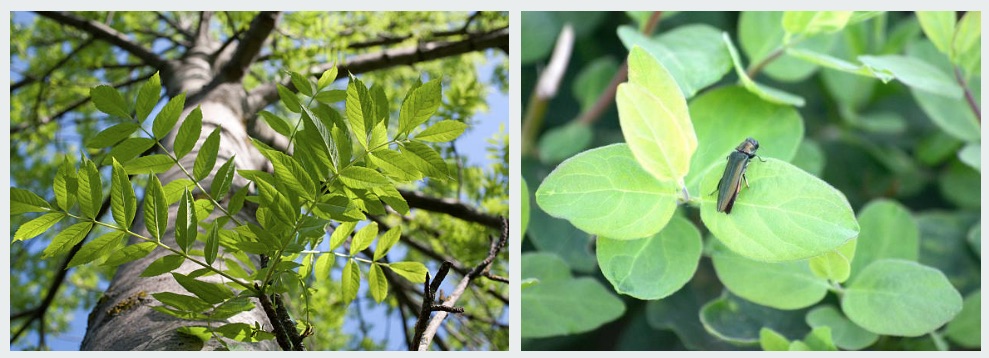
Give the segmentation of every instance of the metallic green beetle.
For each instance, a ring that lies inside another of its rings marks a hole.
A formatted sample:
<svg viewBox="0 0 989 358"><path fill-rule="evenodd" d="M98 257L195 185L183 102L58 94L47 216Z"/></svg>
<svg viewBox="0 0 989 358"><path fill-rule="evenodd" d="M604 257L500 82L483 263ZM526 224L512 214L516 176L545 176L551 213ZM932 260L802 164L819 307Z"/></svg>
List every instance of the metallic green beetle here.
<svg viewBox="0 0 989 358"><path fill-rule="evenodd" d="M735 151L729 154L727 158L728 162L722 177L719 182L717 189L718 194L717 205L717 211L730 214L734 203L741 189L741 183L744 179L746 187L749 187L745 173L748 164L752 157L756 157L755 151L759 148L759 143L754 138L749 137L735 148Z"/></svg>

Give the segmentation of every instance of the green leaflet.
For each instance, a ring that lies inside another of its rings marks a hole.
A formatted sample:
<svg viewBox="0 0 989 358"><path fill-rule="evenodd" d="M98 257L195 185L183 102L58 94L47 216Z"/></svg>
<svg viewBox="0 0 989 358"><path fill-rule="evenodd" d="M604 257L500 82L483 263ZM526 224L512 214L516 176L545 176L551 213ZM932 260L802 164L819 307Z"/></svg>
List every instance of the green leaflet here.
<svg viewBox="0 0 989 358"><path fill-rule="evenodd" d="M205 261L208 265L212 265L216 258L218 253L219 245L219 226L217 223L213 223L205 241L204 256Z"/></svg>
<svg viewBox="0 0 989 358"><path fill-rule="evenodd" d="M332 84L333 81L335 81L338 73L338 70L336 66L333 66L322 73L317 83L317 90L321 90Z"/></svg>
<svg viewBox="0 0 989 358"><path fill-rule="evenodd" d="M168 215L164 192L160 182L156 175L151 175L149 183L145 191L145 195L143 212L145 225L152 237L159 241L167 228Z"/></svg>
<svg viewBox="0 0 989 358"><path fill-rule="evenodd" d="M43 215L25 223L18 228L13 237L13 242L30 239L42 234L66 216L66 214L61 212L56 212Z"/></svg>
<svg viewBox="0 0 989 358"><path fill-rule="evenodd" d="M161 91L161 85L159 72L155 72L152 76L141 88L138 94L135 106L136 118L140 122L149 115L159 100Z"/></svg>
<svg viewBox="0 0 989 358"><path fill-rule="evenodd" d="M375 252L373 257L373 261L377 261L386 256L389 250L399 241L401 233L401 228L397 226L390 229L382 235L379 239L378 244L375 249Z"/></svg>
<svg viewBox="0 0 989 358"><path fill-rule="evenodd" d="M103 266L115 267L127 262L133 261L144 257L151 253L157 246L157 244L153 242L142 242L136 244L125 246L123 249L112 252L107 260L103 264Z"/></svg>
<svg viewBox="0 0 989 358"><path fill-rule="evenodd" d="M342 276L342 283L341 283L343 294L343 300L347 305L355 299L360 285L360 272L355 260L348 260L343 269Z"/></svg>
<svg viewBox="0 0 989 358"><path fill-rule="evenodd" d="M287 109L295 113L300 113L302 105L300 101L296 94L280 84L276 84L279 95L281 102L285 105Z"/></svg>
<svg viewBox="0 0 989 358"><path fill-rule="evenodd" d="M446 163L440 155L432 148L425 144L417 142L409 142L403 144L401 152L406 161L412 164L415 168L431 177L439 179L445 179L450 175Z"/></svg>
<svg viewBox="0 0 989 358"><path fill-rule="evenodd" d="M90 148L102 148L112 146L122 141L127 138L141 127L135 123L125 122L108 127L100 132L86 143L86 146Z"/></svg>
<svg viewBox="0 0 989 358"><path fill-rule="evenodd" d="M185 119L179 129L174 141L173 148L176 158L182 158L194 148L200 136L202 128L202 114L201 107L197 106Z"/></svg>
<svg viewBox="0 0 989 358"><path fill-rule="evenodd" d="M210 188L210 194L215 200L219 201L226 197L231 186L236 169L234 165L236 155L234 155L225 162L217 171Z"/></svg>
<svg viewBox="0 0 989 358"><path fill-rule="evenodd" d="M95 261L103 257L107 257L117 251L117 249L124 245L125 234L119 231L115 231L101 236L83 245L77 253L73 257L68 264L68 267L73 267Z"/></svg>
<svg viewBox="0 0 989 358"><path fill-rule="evenodd" d="M132 137L124 140L118 144L114 145L110 151L100 164L105 165L111 165L113 158L122 163L126 163L141 155L143 153L155 145L156 141L153 139L141 137Z"/></svg>
<svg viewBox="0 0 989 358"><path fill-rule="evenodd" d="M93 222L83 222L72 225L55 236L49 246L45 248L42 254L42 258L46 258L63 254L69 251L76 244L83 240L93 226Z"/></svg>
<svg viewBox="0 0 989 358"><path fill-rule="evenodd" d="M204 142L197 155L194 165L193 175L196 181L200 181L207 177L212 170L215 164L220 144L220 128L216 127L210 134Z"/></svg>
<svg viewBox="0 0 989 358"><path fill-rule="evenodd" d="M327 254L323 254L318 257L314 265L314 274L317 282L322 282L330 278L330 269L332 268L333 260L333 255Z"/></svg>
<svg viewBox="0 0 989 358"><path fill-rule="evenodd" d="M127 103L117 89L107 85L100 85L90 89L90 96L97 109L104 113L126 119L131 119Z"/></svg>
<svg viewBox="0 0 989 358"><path fill-rule="evenodd" d="M425 122L437 111L442 101L441 82L439 79L434 79L416 88L410 92L404 101L399 114L399 135L410 133L416 127Z"/></svg>
<svg viewBox="0 0 989 358"><path fill-rule="evenodd" d="M364 148L368 148L367 134L374 125L373 115L374 111L371 97L362 81L352 76L347 90L346 109L347 118L353 133L357 138L360 145Z"/></svg>
<svg viewBox="0 0 989 358"><path fill-rule="evenodd" d="M102 184L100 174L95 164L87 159L84 159L79 172L79 188L78 197L82 213L89 218L95 218L102 206Z"/></svg>
<svg viewBox="0 0 989 358"><path fill-rule="evenodd" d="M185 178L180 178L174 180L163 186L163 190L166 206L169 206L179 201L186 190L195 190L194 182Z"/></svg>
<svg viewBox="0 0 989 358"><path fill-rule="evenodd" d="M360 252L369 247L378 233L378 226L377 222L372 222L364 227L355 234L350 247L350 255L355 255Z"/></svg>
<svg viewBox="0 0 989 358"><path fill-rule="evenodd" d="M62 161L55 176L53 184L53 189L58 207L63 210L67 211L74 205L78 189L78 178L74 167L67 159Z"/></svg>
<svg viewBox="0 0 989 358"><path fill-rule="evenodd" d="M368 188L376 186L390 184L390 181L377 171L368 168L355 166L350 166L340 171L339 176L340 182L351 188Z"/></svg>
<svg viewBox="0 0 989 358"><path fill-rule="evenodd" d="M343 222L338 226L334 230L330 238L330 251L334 250L342 244L351 233L354 229L357 223L355 220L350 222Z"/></svg>
<svg viewBox="0 0 989 358"><path fill-rule="evenodd" d="M185 258L176 254L172 254L160 258L151 263L140 275L142 277L152 277L171 272L172 271L180 267L185 260Z"/></svg>
<svg viewBox="0 0 989 358"><path fill-rule="evenodd" d="M198 221L193 200L192 193L187 189L180 200L179 207L177 214L175 228L175 240L182 251L187 253L192 244L196 240L197 234L197 225Z"/></svg>
<svg viewBox="0 0 989 358"><path fill-rule="evenodd" d="M308 97L312 97L314 93L313 85L308 79L308 78L297 72L289 71L290 78L292 83L300 93Z"/></svg>
<svg viewBox="0 0 989 358"><path fill-rule="evenodd" d="M368 276L369 291L371 292L372 296L376 302L380 303L387 297L388 289L388 282L379 264L375 263L371 265L371 267Z"/></svg>
<svg viewBox="0 0 989 358"><path fill-rule="evenodd" d="M260 111L259 113L264 119L267 124L274 130L278 133L282 135L287 137L291 137L293 129L289 125L286 120L270 112L266 111Z"/></svg>
<svg viewBox="0 0 989 358"><path fill-rule="evenodd" d="M210 304L217 304L235 296L229 288L221 284L206 282L178 273L173 272L172 275L179 284L191 293Z"/></svg>
<svg viewBox="0 0 989 358"><path fill-rule="evenodd" d="M452 120L442 120L427 128L415 136L416 140L431 142L448 142L453 140L460 136L464 132L468 125L460 121Z"/></svg>
<svg viewBox="0 0 989 358"><path fill-rule="evenodd" d="M169 101L156 116L152 125L152 132L156 138L160 139L164 138L173 129L179 118L184 107L185 99L185 93L181 93L169 100Z"/></svg>
<svg viewBox="0 0 989 358"><path fill-rule="evenodd" d="M175 163L171 158L164 154L155 154L147 156L138 157L124 163L123 166L128 175L145 174L156 174L164 172L170 169Z"/></svg>
<svg viewBox="0 0 989 358"><path fill-rule="evenodd" d="M50 204L39 196L27 190L11 187L10 190L10 214L12 215L30 212L39 212L48 211L52 208Z"/></svg>
<svg viewBox="0 0 989 358"><path fill-rule="evenodd" d="M112 163L111 200L111 205L114 221L123 228L129 230L136 214L137 201L135 193L128 176L121 164L114 159Z"/></svg>
<svg viewBox="0 0 989 358"><path fill-rule="evenodd" d="M277 150L269 149L259 144L258 140L252 140L265 157L269 159L274 167L274 173L276 180L295 193L310 201L315 200L316 189L316 184L299 162L290 156Z"/></svg>
<svg viewBox="0 0 989 358"><path fill-rule="evenodd" d="M388 265L382 264L382 265L389 268L395 273L403 277L416 284L420 284L424 282L427 274L428 274L428 269L422 263L409 261L410 262L395 262L387 264Z"/></svg>

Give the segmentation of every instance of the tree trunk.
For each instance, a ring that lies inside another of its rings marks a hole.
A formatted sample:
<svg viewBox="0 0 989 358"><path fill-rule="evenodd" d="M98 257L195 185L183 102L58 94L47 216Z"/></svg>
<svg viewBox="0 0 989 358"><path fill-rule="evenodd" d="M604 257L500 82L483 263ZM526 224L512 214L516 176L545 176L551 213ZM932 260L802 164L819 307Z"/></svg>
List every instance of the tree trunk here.
<svg viewBox="0 0 989 358"><path fill-rule="evenodd" d="M204 346L198 338L185 336L176 332L177 327L192 325L207 325L207 323L183 320L155 311L151 307L161 304L150 295L161 291L190 294L168 274L145 278L139 276L152 262L168 254L167 250L157 249L146 257L120 266L103 297L89 315L88 326L81 350L213 350L221 347L214 339ZM220 128L220 146L215 168L236 154L235 165L237 169L262 170L267 161L251 144L245 124L244 106L247 94L239 82L225 83L209 88L217 63L211 63L202 55L212 52L218 44L212 41L190 51L190 55L161 69L161 75L166 92L171 97L184 91L189 95L182 119L199 104L203 114L203 126L197 147L179 162L191 172L198 150L206 136L216 128ZM268 331L272 326L258 304L254 309L223 321L208 323L214 327L228 323L241 322L253 325L257 322ZM175 247L174 227L178 204L169 207L169 225L162 237L163 244ZM273 339L256 344L238 345L238 349L273 350L280 349ZM163 185L173 180L187 176L176 166L159 176ZM141 214L131 230L149 237ZM176 272L186 274L201 267L187 260ZM253 214L246 210L238 214L238 220L254 222ZM161 143L171 152L174 132ZM247 184L242 178L232 184L232 191ZM215 275L203 278L204 281L221 282L222 277ZM212 179L212 174L200 183L208 190ZM222 260L217 260L214 265L222 265ZM223 256L222 247L218 257ZM181 119L175 128L181 126Z"/></svg>

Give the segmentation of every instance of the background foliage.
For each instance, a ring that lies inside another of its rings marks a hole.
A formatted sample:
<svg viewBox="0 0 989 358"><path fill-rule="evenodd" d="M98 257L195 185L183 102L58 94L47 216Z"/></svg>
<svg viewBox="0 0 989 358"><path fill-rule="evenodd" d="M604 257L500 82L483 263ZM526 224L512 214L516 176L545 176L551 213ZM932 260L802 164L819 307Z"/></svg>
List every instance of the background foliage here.
<svg viewBox="0 0 989 358"><path fill-rule="evenodd" d="M737 350L979 349L980 295L980 139L981 13L757 12L565 13L525 12L523 16L523 98L527 99L523 127L523 174L528 189L528 224L523 248L522 349ZM728 153L750 135L762 144L747 173L748 180L730 216L714 211L716 187ZM553 71L548 58L565 24L573 27L574 47L554 98L537 91L537 81Z"/></svg>

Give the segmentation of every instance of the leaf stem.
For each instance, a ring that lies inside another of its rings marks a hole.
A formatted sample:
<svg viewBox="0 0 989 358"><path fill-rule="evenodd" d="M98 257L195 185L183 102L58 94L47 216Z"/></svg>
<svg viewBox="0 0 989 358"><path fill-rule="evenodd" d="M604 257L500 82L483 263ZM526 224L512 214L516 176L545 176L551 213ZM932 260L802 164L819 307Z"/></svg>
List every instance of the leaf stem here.
<svg viewBox="0 0 989 358"><path fill-rule="evenodd" d="M981 125L981 112L979 106L967 84L967 82L961 72L959 66L955 66L953 68L956 80L962 88L964 92L965 98L969 106L970 110L975 114L976 118Z"/></svg>

